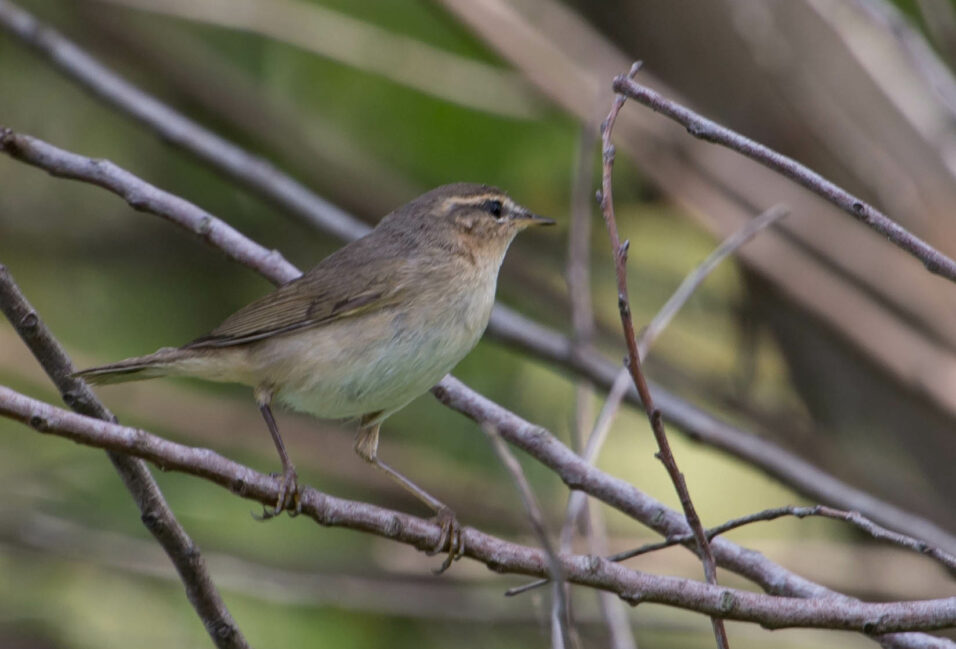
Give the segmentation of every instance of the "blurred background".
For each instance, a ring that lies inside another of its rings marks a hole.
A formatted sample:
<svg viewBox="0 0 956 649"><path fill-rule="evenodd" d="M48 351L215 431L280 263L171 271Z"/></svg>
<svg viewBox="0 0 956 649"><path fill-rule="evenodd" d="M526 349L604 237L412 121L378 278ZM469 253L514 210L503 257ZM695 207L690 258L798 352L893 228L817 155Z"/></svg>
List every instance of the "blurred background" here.
<svg viewBox="0 0 956 649"><path fill-rule="evenodd" d="M949 0L712 0L608 0L598 3L549 0L241 0L25 0L19 3L132 82L205 126L259 155L368 224L434 185L463 180L495 184L560 226L519 236L501 274L498 300L558 331L572 333L565 267L573 196L591 196L600 179L596 127L611 106L611 79L642 58L641 81L808 165L873 204L950 256L956 256L956 83L956 6ZM791 215L721 266L694 295L649 354L650 378L722 419L779 444L845 481L956 534L956 290L878 236L800 188L739 156L693 139L682 129L631 101L618 119L615 197L621 235L631 241L629 268L635 322L642 327L719 240L773 204L789 205ZM546 647L549 604L545 589L506 600L502 594L522 578L495 575L467 559L437 578L435 559L371 536L284 518L263 525L249 517L250 505L201 480L155 471L172 508L201 548L239 626L253 646ZM38 436L16 423L0 421L0 646L20 649L211 646L170 565L140 523L134 506L102 452ZM0 156L0 258L80 368L190 341L269 288L267 282L187 234L95 187L61 180ZM341 244L160 139L78 87L7 31L0 30L0 123L82 155L109 159L151 183L188 199L305 269ZM426 395L386 421L380 455L454 508L464 524L536 545L511 482L478 427ZM830 588L875 601L953 595L953 582L929 560L863 538L841 523L787 519L736 530L729 537ZM183 443L209 447L263 471L278 470L274 450L247 389L159 380L97 390L121 420ZM589 431L605 396L568 371L487 337L454 373L474 388L573 445L580 430ZM320 422L282 412L278 421L303 481L331 493L427 516L419 504L353 455L350 423ZM811 501L743 462L689 440L674 428L671 443L706 526L768 507ZM626 405L616 420L598 465L678 508L642 413ZM589 270L596 324L594 345L616 363L623 354L606 232L593 204ZM622 606L637 646L711 646L709 620L672 608ZM0 383L53 403L59 398L6 321L0 324ZM873 643L854 635L796 630L776 632L730 623L733 647L864 647ZM554 533L561 524L568 491L553 474L521 456ZM595 593L573 588L574 613L584 646L611 646ZM701 578L697 559L680 547L631 561L641 570ZM657 539L653 533L615 512L605 512L611 551ZM724 570L721 583L747 586Z"/></svg>

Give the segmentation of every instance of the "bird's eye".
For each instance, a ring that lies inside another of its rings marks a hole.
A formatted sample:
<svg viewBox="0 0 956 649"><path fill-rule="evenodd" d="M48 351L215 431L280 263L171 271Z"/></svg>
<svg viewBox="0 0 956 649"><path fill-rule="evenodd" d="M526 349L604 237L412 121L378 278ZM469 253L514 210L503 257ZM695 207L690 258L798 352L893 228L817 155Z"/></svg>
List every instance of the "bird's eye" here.
<svg viewBox="0 0 956 649"><path fill-rule="evenodd" d="M488 212L497 219L501 219L503 207L501 200L488 200L482 206L484 210Z"/></svg>

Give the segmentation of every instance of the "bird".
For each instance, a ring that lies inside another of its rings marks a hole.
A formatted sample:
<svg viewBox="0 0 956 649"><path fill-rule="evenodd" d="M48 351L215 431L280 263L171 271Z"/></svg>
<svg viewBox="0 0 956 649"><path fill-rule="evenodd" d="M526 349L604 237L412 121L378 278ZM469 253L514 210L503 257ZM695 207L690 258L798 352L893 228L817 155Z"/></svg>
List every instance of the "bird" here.
<svg viewBox="0 0 956 649"><path fill-rule="evenodd" d="M377 457L379 434L383 420L435 385L474 348L486 328L494 304L499 269L514 237L529 226L553 225L556 221L534 214L496 187L469 182L438 186L388 214L370 232L330 254L310 270L235 312L209 333L179 347L164 347L153 353L83 370L76 375L96 385L170 376L187 377L249 385L271 435L282 465L279 495L275 508L264 508L262 519L287 511L298 513L299 489L295 468L287 453L271 408L275 402L322 419L358 419L355 452L364 460L383 471L434 511L442 532L430 555L449 549L439 573L465 553L460 526L453 510Z"/></svg>

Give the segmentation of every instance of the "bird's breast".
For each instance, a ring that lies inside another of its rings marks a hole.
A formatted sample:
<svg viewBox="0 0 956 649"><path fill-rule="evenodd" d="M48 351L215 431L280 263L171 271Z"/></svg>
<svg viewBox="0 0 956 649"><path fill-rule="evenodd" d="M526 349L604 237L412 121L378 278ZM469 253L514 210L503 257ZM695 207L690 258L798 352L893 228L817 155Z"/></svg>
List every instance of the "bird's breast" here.
<svg viewBox="0 0 956 649"><path fill-rule="evenodd" d="M495 284L475 281L462 291L423 291L398 304L288 336L292 343L274 347L282 353L271 355L272 373L276 374L280 398L296 409L327 418L351 417L381 410L390 413L400 408L441 380L478 342L487 324L494 301Z"/></svg>

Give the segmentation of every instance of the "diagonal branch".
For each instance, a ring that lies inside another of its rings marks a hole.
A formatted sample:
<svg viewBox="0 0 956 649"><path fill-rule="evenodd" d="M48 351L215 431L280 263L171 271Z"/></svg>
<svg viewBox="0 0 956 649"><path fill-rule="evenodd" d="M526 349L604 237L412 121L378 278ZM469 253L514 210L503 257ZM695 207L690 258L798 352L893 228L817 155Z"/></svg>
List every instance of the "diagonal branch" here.
<svg viewBox="0 0 956 649"><path fill-rule="evenodd" d="M728 521L706 531L707 539L712 539L731 530L759 521L769 521L786 516L801 518L815 516L848 522L875 539L888 542L930 557L948 569L952 575L956 575L956 556L909 536L888 530L874 523L857 512L844 511L820 505L814 506L784 506L761 511ZM693 535L686 534L669 538L662 542L644 545L638 548L618 553L607 558L614 561L622 561L643 554L694 540Z"/></svg>
<svg viewBox="0 0 956 649"><path fill-rule="evenodd" d="M603 169L600 201L611 244L617 280L619 311L628 353L626 364L650 423L659 451L656 455L663 464L676 490L688 524L696 540L697 552L702 561L707 583L717 585L715 560L701 522L692 501L683 475L678 468L667 438L662 414L655 405L642 370L640 356L629 301L626 264L629 242L620 243L614 212L612 189L612 171L614 159L614 148L610 140L616 118L625 101L624 95L615 95L608 117L601 127L603 150ZM718 617L711 617L718 648L729 647L724 625ZM637 73L641 63L632 66L630 77Z"/></svg>
<svg viewBox="0 0 956 649"><path fill-rule="evenodd" d="M154 131L166 141L189 152L242 187L250 187L261 196L318 229L347 241L366 233L369 227L267 163L207 130L121 78L65 37L7 0L0 0L0 25L49 60L52 65L101 99ZM652 383L662 414L693 439L716 448L757 467L811 499L866 513L870 518L898 530L904 530L956 552L956 538L938 525L846 484L776 444L721 421ZM618 367L592 351L580 359L568 351L573 347L564 336L497 304L488 327L488 335L511 344L521 352L541 357L582 375L609 390ZM631 404L641 405L635 390L626 395Z"/></svg>
<svg viewBox="0 0 956 649"><path fill-rule="evenodd" d="M543 514L531 487L519 463L494 427L490 425L482 425L483 430L489 438L496 453L514 481L535 534L538 538L548 559L549 577L553 584L553 592L554 604L552 608L552 649L563 649L572 647L568 622L569 610L565 587L565 577L555 547L548 534Z"/></svg>
<svg viewBox="0 0 956 649"><path fill-rule="evenodd" d="M858 510L877 522L897 530L902 530L956 553L956 537L924 518L904 510L844 483L794 454L762 438L733 427L673 395L657 385L651 384L661 410L671 421L696 440L716 448L757 467L813 500L825 502L844 509ZM299 271L276 252L270 252L199 207L165 192L112 164L67 152L36 138L0 127L0 151L54 175L91 183L113 191L134 206L168 220L203 238L206 243L221 250L229 257L257 271L276 285L298 276ZM570 341L558 332L498 304L493 314L488 334L522 352L557 364L587 378L604 389L611 389L619 368L594 350L575 351ZM642 404L633 387L625 396L634 405Z"/></svg>
<svg viewBox="0 0 956 649"><path fill-rule="evenodd" d="M720 125L636 82L629 75L619 75L613 82L614 90L683 125L693 137L730 148L792 180L843 210L922 262L929 272L956 282L956 262L867 203L794 160L738 133Z"/></svg>
<svg viewBox="0 0 956 649"><path fill-rule="evenodd" d="M865 603L845 597L806 599L759 594L725 587L718 587L686 579L642 573L596 557L577 555L559 556L565 576L574 583L615 592L633 604L653 602L736 620L754 622L768 628L805 627L848 630L877 634L917 629L926 631L956 626L956 597L896 603ZM274 478L223 457L210 450L184 446L137 429L69 412L0 386L0 415L17 420L42 433L58 435L82 444L132 454L157 464L161 469L181 471L206 479L243 497L265 504L275 502L280 485ZM302 513L322 525L342 527L367 532L428 551L442 534L439 524L368 504L333 497L306 486L301 493ZM464 528L466 554L496 571L542 576L550 573L549 560L544 550L511 543L471 528Z"/></svg>
<svg viewBox="0 0 956 649"><path fill-rule="evenodd" d="M666 537L687 533L686 523L682 516L623 481L612 477L591 466L544 431L474 392L449 375L432 392L446 405L479 422L491 421L509 443L514 444L557 473L569 487L583 491L647 525ZM902 511L863 492L852 489L811 465L752 435L745 435L739 451L746 460L752 453L758 457L757 466L771 466L771 473L787 475L787 484L797 484L805 492L813 493L815 484L822 490L821 500L846 500L857 503L846 508L864 510L876 521L884 510L894 512L893 521L910 523L899 527L921 537L944 539L939 545L945 545L950 537L927 521ZM713 545L718 564L751 580L770 592L801 597L844 597L838 593L806 580L759 555L723 539L717 539ZM568 340L552 330L512 312L498 311L507 318L509 339L522 341L523 349L539 356L574 368L603 386L609 386L618 371L615 366L594 353L578 360L568 357ZM658 400L667 402L666 414L697 435L702 435L720 448L733 448L741 433L655 387ZM890 640L881 639L889 646L915 648L928 646L926 635L896 635ZM235 245L239 247L259 245L243 237ZM229 247L226 254L239 255L238 249ZM637 404L636 390L628 397Z"/></svg>
<svg viewBox="0 0 956 649"><path fill-rule="evenodd" d="M167 553L179 575L190 601L215 645L221 649L245 649L249 646L224 603L209 574L202 554L175 517L144 462L115 449L108 449L108 456L137 504L143 523ZM20 291L5 266L0 263L0 308L20 335L61 393L65 403L78 413L113 423L116 418L95 396L84 381L73 377L74 368L69 358Z"/></svg>
<svg viewBox="0 0 956 649"><path fill-rule="evenodd" d="M8 0L0 0L0 25L45 57L61 71L101 99L155 131L167 142L188 152L264 198L283 207L302 221L345 240L363 235L368 226L329 202L321 198L262 158L251 154L199 125L126 81L60 34Z"/></svg>

